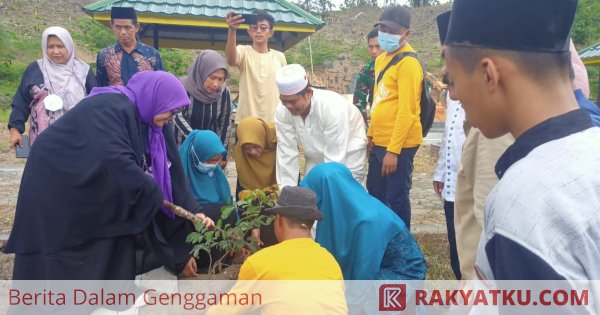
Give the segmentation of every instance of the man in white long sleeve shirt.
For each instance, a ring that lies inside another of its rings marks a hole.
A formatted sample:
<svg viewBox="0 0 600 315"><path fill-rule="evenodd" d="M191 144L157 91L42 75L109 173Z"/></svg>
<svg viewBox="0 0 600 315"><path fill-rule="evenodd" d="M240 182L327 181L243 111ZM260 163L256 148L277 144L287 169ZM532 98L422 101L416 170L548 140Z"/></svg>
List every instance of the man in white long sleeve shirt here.
<svg viewBox="0 0 600 315"><path fill-rule="evenodd" d="M367 140L364 122L361 114L357 108L340 95L334 92L312 88L309 83L304 69L298 63L282 67L276 74L276 82L279 90L281 103L276 108L275 121L278 141L277 150L276 175L280 187L297 185L300 171L299 146L303 148L305 160L305 174L309 172L312 167L321 162L340 162L348 167L357 181L364 185L366 177L365 161Z"/></svg>
<svg viewBox="0 0 600 315"><path fill-rule="evenodd" d="M462 148L466 138L464 130L464 124L466 119L464 111L459 101L452 100L449 93L446 94L446 116L444 136L439 152L439 156L437 166L433 178L433 184L434 190L438 197L443 198L444 204L444 210L447 228L447 234L450 247L450 255L451 267L457 280L461 280L461 273L455 234L454 216L455 208L454 203L457 184L457 175L461 161ZM444 50L445 39L451 14L451 10L436 16L440 41ZM448 84L448 77L444 66L441 71L443 75L443 83Z"/></svg>
<svg viewBox="0 0 600 315"><path fill-rule="evenodd" d="M444 210L446 219L448 236L450 247L451 266L456 278L460 281L461 277L460 268L456 245L454 222L454 207L457 173L459 168L463 144L466 138L463 127L465 120L465 114L459 102L451 99L447 96L446 105L447 103L445 130L442 144L440 148L438 161L433 178L433 186L437 195L443 199L444 203Z"/></svg>

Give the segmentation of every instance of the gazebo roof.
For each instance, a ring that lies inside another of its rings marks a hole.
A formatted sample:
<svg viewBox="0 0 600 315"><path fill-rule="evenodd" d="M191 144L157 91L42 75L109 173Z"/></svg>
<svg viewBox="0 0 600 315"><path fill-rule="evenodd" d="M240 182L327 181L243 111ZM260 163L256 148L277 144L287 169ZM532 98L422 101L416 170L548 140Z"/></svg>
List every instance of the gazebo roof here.
<svg viewBox="0 0 600 315"><path fill-rule="evenodd" d="M115 0L102 0L86 6L84 10L96 20L108 26L110 22L110 13L111 7L132 7L137 11L138 21L143 25L140 34L142 41L148 44L158 44L162 47L197 49L224 49L227 39L227 26L225 19L227 12L233 11L239 14L250 13L256 9L262 9L271 14L275 20L275 34L271 41L273 48L284 51L324 26L324 22L297 6L285 0L135 0L131 1ZM247 33L248 25L243 25L238 29L237 38L238 44L250 44L251 40Z"/></svg>
<svg viewBox="0 0 600 315"><path fill-rule="evenodd" d="M591 46L580 51L579 55L585 65L600 65L600 43Z"/></svg>

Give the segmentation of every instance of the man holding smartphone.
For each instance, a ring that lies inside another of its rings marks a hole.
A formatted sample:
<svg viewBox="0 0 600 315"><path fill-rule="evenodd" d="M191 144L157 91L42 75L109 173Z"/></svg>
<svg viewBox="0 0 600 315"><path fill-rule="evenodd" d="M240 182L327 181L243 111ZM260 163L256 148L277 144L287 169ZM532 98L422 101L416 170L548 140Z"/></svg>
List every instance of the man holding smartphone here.
<svg viewBox="0 0 600 315"><path fill-rule="evenodd" d="M274 34L273 26L275 22L273 16L262 10L255 10L252 15L243 15L248 18L247 22L242 15L231 11L227 14L228 36L226 47L226 55L229 66L236 67L240 70L239 81L239 101L235 120L236 124L244 118L250 116L260 118L267 122L274 122L275 108L279 102L279 95L275 79L275 72L287 64L284 53L268 48L269 40ZM248 33L252 40L252 45L236 45L236 30L244 23L250 24Z"/></svg>

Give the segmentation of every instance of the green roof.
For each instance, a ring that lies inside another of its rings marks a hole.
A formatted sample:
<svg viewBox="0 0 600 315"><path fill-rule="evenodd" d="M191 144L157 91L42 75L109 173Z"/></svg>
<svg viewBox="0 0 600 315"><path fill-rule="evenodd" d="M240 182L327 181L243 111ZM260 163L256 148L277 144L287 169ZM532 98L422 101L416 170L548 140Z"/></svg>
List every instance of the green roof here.
<svg viewBox="0 0 600 315"><path fill-rule="evenodd" d="M596 44L582 50L578 53L584 64L600 64L600 43Z"/></svg>
<svg viewBox="0 0 600 315"><path fill-rule="evenodd" d="M113 0L103 0L90 4L84 8L89 14L110 12L111 7L132 7L139 13L187 17L199 17L224 19L227 13L231 10L237 13L251 13L255 9L261 9L266 11L274 17L276 23L282 23L300 25L309 25L314 26L318 29L324 25L323 21L293 4L285 0L135 0L131 1Z"/></svg>
<svg viewBox="0 0 600 315"><path fill-rule="evenodd" d="M143 42L163 47L201 49L224 49L227 41L228 28L225 19L228 12L233 11L239 14L250 13L257 9L265 10L275 18L275 34L269 42L271 47L283 51L288 49L324 26L324 22L297 6L285 0L134 0L130 1L116 0L102 0L86 6L84 10L96 20L109 26L111 7L132 7L136 10L138 18L142 26L139 34ZM246 30L249 25L241 25L237 32L237 44L251 44L251 40Z"/></svg>

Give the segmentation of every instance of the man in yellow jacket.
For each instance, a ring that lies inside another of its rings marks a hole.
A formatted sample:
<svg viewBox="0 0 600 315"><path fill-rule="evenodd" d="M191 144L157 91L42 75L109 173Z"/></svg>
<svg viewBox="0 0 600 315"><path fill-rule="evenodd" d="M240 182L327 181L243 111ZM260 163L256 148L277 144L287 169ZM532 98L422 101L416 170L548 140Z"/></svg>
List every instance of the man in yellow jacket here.
<svg viewBox="0 0 600 315"><path fill-rule="evenodd" d="M411 210L409 196L413 166L413 161L415 154L423 140L420 118L420 99L422 87L423 73L419 60L412 56L406 56L396 63L387 67L399 53L415 52L407 40L411 33L410 28L410 12L399 5L385 10L381 16L378 24L379 30L378 40L382 49L386 51L377 57L375 64L375 75L377 79L375 84L373 107L371 114L371 124L368 130L369 150L369 168L367 180L367 188L369 193L390 207L410 227Z"/></svg>

